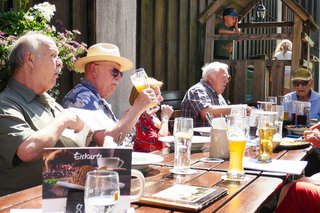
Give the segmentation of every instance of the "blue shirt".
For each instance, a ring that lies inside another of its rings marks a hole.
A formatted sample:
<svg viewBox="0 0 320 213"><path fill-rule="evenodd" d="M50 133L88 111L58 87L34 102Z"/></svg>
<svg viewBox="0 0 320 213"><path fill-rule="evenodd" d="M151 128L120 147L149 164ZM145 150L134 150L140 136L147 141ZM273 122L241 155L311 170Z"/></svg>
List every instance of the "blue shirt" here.
<svg viewBox="0 0 320 213"><path fill-rule="evenodd" d="M204 80L200 80L200 82L199 82L190 88L185 95L183 100L181 104L181 112L183 117L189 117L193 118L194 122L194 127L197 127L210 126L207 120L203 120L200 114L201 111L206 108L215 105L227 105L226 101L225 100L221 94L217 94L213 88L206 82Z"/></svg>
<svg viewBox="0 0 320 213"><path fill-rule="evenodd" d="M115 122L118 122L118 120L114 114L112 110L111 106L106 100L101 97L97 90L90 82L85 79L81 79L79 84L76 85L72 90L67 93L62 102L62 106L65 108L73 107L78 108L90 110L95 110L102 109L107 116L112 120Z"/></svg>
<svg viewBox="0 0 320 213"><path fill-rule="evenodd" d="M311 89L311 94L309 100L310 103L311 101L311 108L310 115L310 119L318 119L320 116L320 94L312 90ZM297 95L295 91L294 92L288 93L288 94L283 97L286 98L289 100L297 101ZM286 108L290 107L287 105L290 103L284 103L284 107Z"/></svg>

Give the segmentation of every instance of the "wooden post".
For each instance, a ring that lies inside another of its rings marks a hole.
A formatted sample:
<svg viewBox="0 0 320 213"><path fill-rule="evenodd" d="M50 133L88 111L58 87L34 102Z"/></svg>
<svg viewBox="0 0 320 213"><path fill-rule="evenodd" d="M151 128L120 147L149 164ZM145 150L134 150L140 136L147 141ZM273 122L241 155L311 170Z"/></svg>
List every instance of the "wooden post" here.
<svg viewBox="0 0 320 213"><path fill-rule="evenodd" d="M302 27L303 23L301 19L298 15L294 13L294 25L293 29L292 54L292 70L296 70L300 66L301 52L301 44L302 40L301 36L302 32ZM291 86L292 88L292 85Z"/></svg>
<svg viewBox="0 0 320 213"><path fill-rule="evenodd" d="M212 61L213 60L214 44L214 39L212 39L210 35L214 34L215 32L215 15L212 15L208 20L206 23L206 33L205 38L204 59L204 63L208 63Z"/></svg>

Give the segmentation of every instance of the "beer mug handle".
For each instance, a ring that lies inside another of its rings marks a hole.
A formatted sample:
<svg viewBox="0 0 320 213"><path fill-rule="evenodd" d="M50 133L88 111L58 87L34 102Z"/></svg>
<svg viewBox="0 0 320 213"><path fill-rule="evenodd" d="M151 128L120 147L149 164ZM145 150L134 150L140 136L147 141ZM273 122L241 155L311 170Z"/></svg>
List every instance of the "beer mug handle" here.
<svg viewBox="0 0 320 213"><path fill-rule="evenodd" d="M131 176L137 177L139 182L140 187L138 188L140 189L138 194L134 195L131 195L130 198L130 202L136 202L140 200L144 192L145 182L145 180L143 174L139 171L135 169L131 169Z"/></svg>

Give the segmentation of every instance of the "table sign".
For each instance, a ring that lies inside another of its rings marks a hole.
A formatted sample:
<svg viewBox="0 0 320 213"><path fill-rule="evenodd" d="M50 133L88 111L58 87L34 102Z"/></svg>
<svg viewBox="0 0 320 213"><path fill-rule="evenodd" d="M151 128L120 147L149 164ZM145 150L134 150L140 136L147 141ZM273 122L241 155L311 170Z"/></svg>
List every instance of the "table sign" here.
<svg viewBox="0 0 320 213"><path fill-rule="evenodd" d="M44 212L84 212L84 188L86 173L93 170L100 169L115 171L119 173L120 191L120 198L117 204L117 209L130 209L130 203L131 171L132 149L123 147L115 148L89 147L85 148L45 148L43 158L43 170L42 175L43 179L42 208ZM102 161L104 165L100 165ZM117 160L120 162L115 162Z"/></svg>

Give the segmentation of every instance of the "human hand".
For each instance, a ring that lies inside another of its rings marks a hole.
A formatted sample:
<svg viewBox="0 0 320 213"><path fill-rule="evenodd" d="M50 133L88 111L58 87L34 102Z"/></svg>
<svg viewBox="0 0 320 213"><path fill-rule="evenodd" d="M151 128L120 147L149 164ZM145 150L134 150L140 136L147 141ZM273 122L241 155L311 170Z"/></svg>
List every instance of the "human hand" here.
<svg viewBox="0 0 320 213"><path fill-rule="evenodd" d="M165 119L169 119L171 116L174 110L173 110L172 106L166 105L161 105L161 120Z"/></svg>
<svg viewBox="0 0 320 213"><path fill-rule="evenodd" d="M152 105L156 105L158 104L158 100L156 95L153 89L149 88L146 89L140 92L138 96L134 102L134 106L138 107L144 111L146 111Z"/></svg>
<svg viewBox="0 0 320 213"><path fill-rule="evenodd" d="M64 119L65 125L66 123L66 128L71 129L73 129L75 133L76 133L80 132L83 128L84 126L84 122L78 117L76 113L71 110L67 109L65 110L64 110L62 115Z"/></svg>
<svg viewBox="0 0 320 213"><path fill-rule="evenodd" d="M319 129L315 128L308 131L304 131L304 138L307 142L311 142L313 144L318 147L320 147L320 133Z"/></svg>

